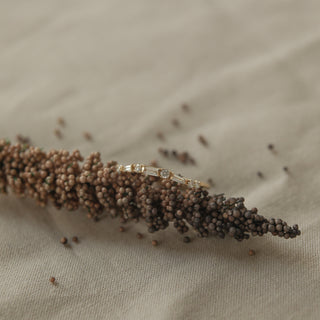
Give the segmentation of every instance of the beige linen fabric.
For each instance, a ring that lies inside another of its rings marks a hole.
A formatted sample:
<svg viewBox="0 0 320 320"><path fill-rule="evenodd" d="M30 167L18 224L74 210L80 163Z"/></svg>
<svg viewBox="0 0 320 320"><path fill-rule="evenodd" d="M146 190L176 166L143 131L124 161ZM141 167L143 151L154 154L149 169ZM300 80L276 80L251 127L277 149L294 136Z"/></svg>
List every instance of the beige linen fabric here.
<svg viewBox="0 0 320 320"><path fill-rule="evenodd" d="M171 229L153 235L147 234L145 224L130 224L125 233L118 233L119 221L106 218L95 224L88 220L83 209L76 212L58 211L52 207L39 208L30 199L20 200L11 195L0 197L0 319L259 319L319 319L320 283L319 262L320 116L320 26L318 1L212 1L208 0L188 1L104 1L28 0L30 1L0 1L0 137L14 138L17 133L30 136L34 144L47 149L54 148L79 149L86 156L93 151L100 151L105 162L115 160L125 164L159 159L161 165L189 177L205 180L210 176L217 186L210 191L231 196L244 196L248 207L257 206L262 215L284 218L289 224L298 223L302 231L301 237L289 241L270 236L255 238L239 243L231 239L198 239L191 231L192 243L184 244L181 236ZM182 166L177 162L160 158L156 150L160 146L190 151L197 161L197 166ZM58 116L63 116L67 123L62 140L58 140L53 134ZM80 243L68 249L59 244L60 237L80 237ZM206 149L197 140L197 134L203 134L210 142ZM193 109L189 114L181 112L180 104L187 101ZM165 131L166 143L160 143L154 135L159 130ZM86 141L81 134L85 130L91 132L94 138L93 142ZM275 156L266 147L271 141L279 152ZM173 127L170 120L180 118L181 128ZM48 283L51 276L56 276L58 287ZM151 239L160 240L158 248L151 247ZM264 173L265 180L255 176L258 169ZM290 168L290 176L282 172L283 165ZM135 235L141 231L146 237L139 241ZM249 248L256 250L256 256L248 257Z"/></svg>

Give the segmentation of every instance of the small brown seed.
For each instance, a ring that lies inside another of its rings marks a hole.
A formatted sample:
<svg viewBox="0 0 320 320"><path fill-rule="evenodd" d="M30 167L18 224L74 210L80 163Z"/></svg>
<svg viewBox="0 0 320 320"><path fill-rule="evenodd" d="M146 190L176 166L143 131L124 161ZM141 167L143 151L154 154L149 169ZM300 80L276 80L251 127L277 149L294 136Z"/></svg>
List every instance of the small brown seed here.
<svg viewBox="0 0 320 320"><path fill-rule="evenodd" d="M190 110L189 105L185 103L181 105L182 110L185 112L189 112Z"/></svg>
<svg viewBox="0 0 320 320"><path fill-rule="evenodd" d="M125 230L125 228L121 226L120 228L119 226L119 232L124 232Z"/></svg>
<svg viewBox="0 0 320 320"><path fill-rule="evenodd" d="M57 120L58 124L64 127L65 125L65 120L61 117L60 116Z"/></svg>
<svg viewBox="0 0 320 320"><path fill-rule="evenodd" d="M56 279L54 278L56 277L52 277L48 280L53 284L54 284Z"/></svg>
<svg viewBox="0 0 320 320"><path fill-rule="evenodd" d="M269 150L274 150L274 145L273 144L269 144L268 147Z"/></svg>
<svg viewBox="0 0 320 320"><path fill-rule="evenodd" d="M158 152L162 155L166 157L170 156L169 155L169 151L167 149L159 148L158 147Z"/></svg>
<svg viewBox="0 0 320 320"><path fill-rule="evenodd" d="M205 146L208 146L208 142L203 135L199 135L198 138L199 142Z"/></svg>
<svg viewBox="0 0 320 320"><path fill-rule="evenodd" d="M73 242L78 243L79 241L78 237L76 236L75 235L72 239Z"/></svg>
<svg viewBox="0 0 320 320"><path fill-rule="evenodd" d="M84 132L83 135L85 139L91 141L92 139L92 135L88 132Z"/></svg>
<svg viewBox="0 0 320 320"><path fill-rule="evenodd" d="M185 163L183 164L187 163L187 162L189 158L189 154L187 152L183 152L179 154L178 153L178 158L180 162Z"/></svg>
<svg viewBox="0 0 320 320"><path fill-rule="evenodd" d="M250 249L248 253L250 257L251 256L253 256L257 253L252 249Z"/></svg>
<svg viewBox="0 0 320 320"><path fill-rule="evenodd" d="M154 246L158 246L158 241L156 240L152 240L152 245Z"/></svg>
<svg viewBox="0 0 320 320"><path fill-rule="evenodd" d="M59 129L55 129L54 131L54 135L55 134L57 138L61 139L62 138L62 134L60 130Z"/></svg>
<svg viewBox="0 0 320 320"><path fill-rule="evenodd" d="M189 243L191 241L190 237L186 236L183 238L183 242L185 243Z"/></svg>
<svg viewBox="0 0 320 320"><path fill-rule="evenodd" d="M163 132L159 131L158 133L157 131L157 138L162 141L166 140L165 139Z"/></svg>
<svg viewBox="0 0 320 320"><path fill-rule="evenodd" d="M24 144L30 144L30 140L29 138L24 136L20 134L19 133L16 137L16 139L19 143Z"/></svg>
<svg viewBox="0 0 320 320"><path fill-rule="evenodd" d="M214 186L214 183L212 178L210 178L207 180L210 186Z"/></svg>
<svg viewBox="0 0 320 320"><path fill-rule="evenodd" d="M288 167L284 166L286 167L283 167L284 172L288 173L289 171Z"/></svg>
<svg viewBox="0 0 320 320"><path fill-rule="evenodd" d="M172 122L173 126L178 127L180 126L180 123L178 119L174 118L173 120L172 118Z"/></svg>
<svg viewBox="0 0 320 320"><path fill-rule="evenodd" d="M66 244L68 243L68 239L66 237L62 237L60 240L61 243L65 245Z"/></svg>
<svg viewBox="0 0 320 320"><path fill-rule="evenodd" d="M136 237L139 239L142 239L143 237L144 236L140 233L137 233Z"/></svg>
<svg viewBox="0 0 320 320"><path fill-rule="evenodd" d="M150 163L150 165L154 167L158 167L158 165L157 160L152 160Z"/></svg>
<svg viewBox="0 0 320 320"><path fill-rule="evenodd" d="M259 178L263 178L264 177L262 172L258 171L257 174L257 175Z"/></svg>

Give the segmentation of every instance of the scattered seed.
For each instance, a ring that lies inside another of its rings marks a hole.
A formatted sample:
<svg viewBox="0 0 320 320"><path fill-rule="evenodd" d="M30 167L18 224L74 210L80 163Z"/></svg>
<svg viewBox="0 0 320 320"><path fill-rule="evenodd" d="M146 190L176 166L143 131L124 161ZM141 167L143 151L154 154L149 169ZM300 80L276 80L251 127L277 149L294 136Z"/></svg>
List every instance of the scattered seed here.
<svg viewBox="0 0 320 320"><path fill-rule="evenodd" d="M185 154L186 153L179 153L177 157L179 161L183 163L184 165L187 161L187 158Z"/></svg>
<svg viewBox="0 0 320 320"><path fill-rule="evenodd" d="M62 237L60 240L61 243L65 245L68 243L68 239L66 237Z"/></svg>
<svg viewBox="0 0 320 320"><path fill-rule="evenodd" d="M52 277L48 280L53 284L55 284L55 279L56 281L55 277Z"/></svg>
<svg viewBox="0 0 320 320"><path fill-rule="evenodd" d="M121 226L120 228L119 226L119 232L124 232L125 230L125 228Z"/></svg>
<svg viewBox="0 0 320 320"><path fill-rule="evenodd" d="M62 134L60 130L59 129L55 129L54 132L55 136L60 139L62 138Z"/></svg>
<svg viewBox="0 0 320 320"><path fill-rule="evenodd" d="M152 240L152 245L154 246L158 246L158 241L156 240Z"/></svg>
<svg viewBox="0 0 320 320"><path fill-rule="evenodd" d="M20 134L19 133L16 137L16 139L19 143L24 144L30 144L30 139L27 137Z"/></svg>
<svg viewBox="0 0 320 320"><path fill-rule="evenodd" d="M185 112L189 112L190 110L189 105L185 103L181 105L182 110Z"/></svg>
<svg viewBox="0 0 320 320"><path fill-rule="evenodd" d="M269 150L274 150L274 145L273 144L269 144L268 147Z"/></svg>
<svg viewBox="0 0 320 320"><path fill-rule="evenodd" d="M60 116L57 120L58 124L63 127L65 126L65 120L61 117Z"/></svg>
<svg viewBox="0 0 320 320"><path fill-rule="evenodd" d="M208 142L203 135L199 135L198 138L199 142L205 146L208 146Z"/></svg>
<svg viewBox="0 0 320 320"><path fill-rule="evenodd" d="M250 257L251 256L253 256L257 253L252 249L250 249L248 253Z"/></svg>
<svg viewBox="0 0 320 320"><path fill-rule="evenodd" d="M166 157L170 156L169 155L169 151L167 149L159 148L158 151L159 153Z"/></svg>
<svg viewBox="0 0 320 320"><path fill-rule="evenodd" d="M154 167L158 167L158 163L157 160L152 160L150 163L150 165Z"/></svg>
<svg viewBox="0 0 320 320"><path fill-rule="evenodd" d="M209 184L211 187L214 186L214 183L212 178L210 178L207 180Z"/></svg>
<svg viewBox="0 0 320 320"><path fill-rule="evenodd" d="M136 233L138 234L136 235L138 239L142 239L143 237L144 236L140 233Z"/></svg>
<svg viewBox="0 0 320 320"><path fill-rule="evenodd" d="M172 122L173 126L178 127L180 126L180 123L178 119L174 118L173 120L172 118Z"/></svg>
<svg viewBox="0 0 320 320"><path fill-rule="evenodd" d="M258 170L257 175L259 178L263 178L264 176L262 172L259 171Z"/></svg>
<svg viewBox="0 0 320 320"><path fill-rule="evenodd" d="M183 242L186 243L192 242L191 241L190 237L186 236L183 238Z"/></svg>
<svg viewBox="0 0 320 320"><path fill-rule="evenodd" d="M167 157L171 157L178 160L179 161L184 164L190 164L195 165L196 163L195 159L192 157L191 157L187 151L182 152L178 152L178 151L174 149L172 150L165 149L160 147L159 149L158 147L158 152L163 156L169 158Z"/></svg>
<svg viewBox="0 0 320 320"><path fill-rule="evenodd" d="M164 141L165 139L163 132L157 132L157 137L159 140Z"/></svg>
<svg viewBox="0 0 320 320"><path fill-rule="evenodd" d="M286 167L283 167L283 169L287 174L289 171L288 167L284 166Z"/></svg>
<svg viewBox="0 0 320 320"><path fill-rule="evenodd" d="M78 243L79 241L77 236L74 236L72 239L73 242Z"/></svg>
<svg viewBox="0 0 320 320"><path fill-rule="evenodd" d="M85 139L91 141L92 140L92 136L91 133L87 132L83 132L83 135Z"/></svg>

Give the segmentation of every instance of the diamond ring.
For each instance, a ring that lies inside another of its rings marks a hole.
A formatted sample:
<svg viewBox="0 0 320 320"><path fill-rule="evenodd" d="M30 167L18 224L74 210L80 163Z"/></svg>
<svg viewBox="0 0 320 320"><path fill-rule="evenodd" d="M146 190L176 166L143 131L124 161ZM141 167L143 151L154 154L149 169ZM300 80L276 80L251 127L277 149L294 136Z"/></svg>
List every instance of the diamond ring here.
<svg viewBox="0 0 320 320"><path fill-rule="evenodd" d="M176 174L169 170L168 169L158 168L151 166L140 164L132 164L128 165L117 165L117 172L139 173L151 176L159 177L160 178L174 181L182 185L192 188L198 188L202 187L206 188L210 188L210 186L206 183L196 180L188 179Z"/></svg>

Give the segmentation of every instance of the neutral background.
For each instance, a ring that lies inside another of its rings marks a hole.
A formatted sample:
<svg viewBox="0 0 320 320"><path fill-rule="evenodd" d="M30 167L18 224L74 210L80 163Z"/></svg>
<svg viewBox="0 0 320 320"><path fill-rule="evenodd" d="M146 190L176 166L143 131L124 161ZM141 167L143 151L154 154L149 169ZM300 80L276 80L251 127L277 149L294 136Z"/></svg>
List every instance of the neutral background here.
<svg viewBox="0 0 320 320"><path fill-rule="evenodd" d="M58 211L51 206L41 210L30 200L18 200L12 195L0 197L0 319L276 319L319 319L320 285L319 260L320 120L320 26L318 1L215 1L205 0L176 1L30 0L26 1L0 1L0 136L13 140L18 133L30 136L34 144L47 149L54 148L79 149L86 156L93 151L101 151L104 161L115 160L125 164L158 159L161 166L170 168L186 176L206 180L210 177L216 182L212 191L230 196L244 196L248 207L258 207L261 215L284 218L290 224L298 223L302 231L301 237L291 240L267 236L239 243L230 239L198 239L191 231L192 243L184 244L181 236L171 229L149 236L144 224L130 224L125 233L118 233L119 221L106 218L97 223L88 220L84 211L72 212ZM197 166L181 166L177 161L161 159L157 151L159 146L189 151L197 161ZM61 141L53 133L60 115L68 122ZM59 244L60 236L80 237L80 243L68 249ZM201 133L209 140L209 148L202 147L196 139ZM158 130L165 132L167 142L161 143L155 135ZM85 141L82 131L91 131L94 142ZM181 111L182 102L187 102L191 108L189 115ZM275 156L267 148L268 143L274 143L278 152ZM181 128L172 127L171 119L180 118ZM49 282L51 275L56 277L58 285L53 287ZM151 247L151 238L161 242L158 248ZM136 239L136 231L145 234L143 241ZM256 256L248 257L249 248L256 250ZM259 179L255 173L261 170L266 179ZM289 166L290 176L283 172L283 166Z"/></svg>

